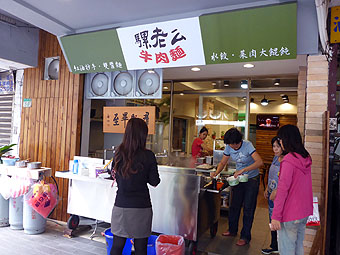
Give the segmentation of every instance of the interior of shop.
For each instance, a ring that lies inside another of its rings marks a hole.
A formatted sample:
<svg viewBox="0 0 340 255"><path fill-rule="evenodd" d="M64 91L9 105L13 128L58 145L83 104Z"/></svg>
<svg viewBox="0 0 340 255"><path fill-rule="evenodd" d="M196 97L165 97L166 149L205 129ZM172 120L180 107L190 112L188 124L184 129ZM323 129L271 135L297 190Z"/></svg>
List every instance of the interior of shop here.
<svg viewBox="0 0 340 255"><path fill-rule="evenodd" d="M134 99L123 100L125 106L143 106L147 105L156 106L156 133L148 137L148 147L157 154L166 153L175 153L183 157L190 157L192 141L198 136L200 128L207 127L209 131L208 136L204 141L207 146L212 149L223 149L223 135L230 127L237 127L244 134L245 138L251 141L265 161L271 161L272 153L265 152L270 149L269 138L274 136L280 126L287 124L296 124L297 104L297 77L279 78L281 79L268 78L249 80L215 80L203 81L163 82L163 94L161 99L146 99L142 100ZM107 142L105 138L107 134L103 134L103 107L107 105L109 100L91 100L91 111L89 155L95 157L102 157ZM264 119L271 120L272 126L260 126ZM253 88L249 90L241 88L249 83ZM113 146L119 145L120 140L111 142ZM172 120L172 128L168 127ZM171 87L173 87L172 98L171 95ZM169 113L172 107L172 114Z"/></svg>
<svg viewBox="0 0 340 255"><path fill-rule="evenodd" d="M266 248L269 244L270 232L268 225L268 206L263 194L266 184L266 176L273 158L271 140L276 134L280 126L287 124L297 124L297 98L298 76L290 71L286 71L290 73L279 75L260 75L252 77L247 76L232 78L223 78L209 77L197 79L169 80L164 80L162 84L162 98L156 99L95 100L91 100L88 156L102 158L105 149L109 149L113 146L118 146L122 138L123 134L111 134L103 133L103 107L115 105L126 106L156 106L156 125L155 134L148 137L147 147L155 153L159 164L182 167L190 167L191 147L194 140L198 135L200 130L204 125L208 130L208 137L203 141L210 150L206 154L213 156L213 164L217 165L222 156L225 145L223 141L224 132L233 127L238 128L244 135L244 139L251 141L263 160L264 164L261 170L261 181L253 230L253 237L257 242L252 242L251 249L246 251L243 247L234 250L237 255L241 250L247 254ZM217 236L211 240L209 233L202 236L197 249L223 254L224 247L233 247L231 239L226 240L221 235L227 228L227 219L228 203L222 205L220 224Z"/></svg>

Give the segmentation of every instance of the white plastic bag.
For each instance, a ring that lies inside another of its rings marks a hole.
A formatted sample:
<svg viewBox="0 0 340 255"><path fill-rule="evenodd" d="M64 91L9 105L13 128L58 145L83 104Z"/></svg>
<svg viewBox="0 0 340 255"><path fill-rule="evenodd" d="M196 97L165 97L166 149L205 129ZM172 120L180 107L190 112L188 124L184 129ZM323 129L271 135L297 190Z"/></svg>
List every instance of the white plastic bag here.
<svg viewBox="0 0 340 255"><path fill-rule="evenodd" d="M3 197L3 198L7 200L8 199L11 197L11 182L10 184L11 178L6 175L1 175L0 178L0 193Z"/></svg>
<svg viewBox="0 0 340 255"><path fill-rule="evenodd" d="M10 178L10 197L12 198L16 198L25 194L29 191L31 184L29 179L28 178L14 177Z"/></svg>
<svg viewBox="0 0 340 255"><path fill-rule="evenodd" d="M318 206L318 199L317 197L313 197L313 215L309 216L308 220L306 225L309 226L320 226L320 218Z"/></svg>

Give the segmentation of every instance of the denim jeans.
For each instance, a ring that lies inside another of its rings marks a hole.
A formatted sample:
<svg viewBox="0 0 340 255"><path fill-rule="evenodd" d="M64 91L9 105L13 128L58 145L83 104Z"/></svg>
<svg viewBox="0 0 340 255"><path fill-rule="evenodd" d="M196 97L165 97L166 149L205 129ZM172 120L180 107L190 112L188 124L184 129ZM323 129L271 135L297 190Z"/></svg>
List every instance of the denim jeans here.
<svg viewBox="0 0 340 255"><path fill-rule="evenodd" d="M237 234L238 230L238 226L239 218L242 206L243 206L243 227L241 233L241 239L246 240L248 243L251 239L251 230L253 222L255 210L256 208L257 198L259 186L259 176L251 178L245 183L241 183L233 188L232 195L232 200L229 213L229 232L233 234Z"/></svg>
<svg viewBox="0 0 340 255"><path fill-rule="evenodd" d="M302 219L288 222L282 222L281 225L281 230L278 230L278 234L279 238L278 237L279 245L279 251L280 255L304 255L304 253L303 242L305 233L306 225L308 217Z"/></svg>
<svg viewBox="0 0 340 255"><path fill-rule="evenodd" d="M271 242L270 247L275 250L278 250L277 233L277 231L271 231ZM274 207L274 202L271 200L269 198L271 194L270 192L268 195L268 200L269 216L269 220L271 224L271 219Z"/></svg>

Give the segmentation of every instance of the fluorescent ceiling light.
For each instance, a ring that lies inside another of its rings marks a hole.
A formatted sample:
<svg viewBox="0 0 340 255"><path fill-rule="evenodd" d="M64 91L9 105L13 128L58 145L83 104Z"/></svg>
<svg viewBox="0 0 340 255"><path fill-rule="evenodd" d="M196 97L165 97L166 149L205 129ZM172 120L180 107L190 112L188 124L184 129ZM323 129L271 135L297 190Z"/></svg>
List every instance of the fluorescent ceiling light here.
<svg viewBox="0 0 340 255"><path fill-rule="evenodd" d="M196 120L196 126L209 125L230 125L240 127L245 127L246 122L244 121L234 121L216 120Z"/></svg>
<svg viewBox="0 0 340 255"><path fill-rule="evenodd" d="M194 67L190 69L193 71L196 72L202 70L198 67Z"/></svg>
<svg viewBox="0 0 340 255"><path fill-rule="evenodd" d="M253 68L254 66L254 64L248 63L246 64L244 64L243 67L248 68Z"/></svg>

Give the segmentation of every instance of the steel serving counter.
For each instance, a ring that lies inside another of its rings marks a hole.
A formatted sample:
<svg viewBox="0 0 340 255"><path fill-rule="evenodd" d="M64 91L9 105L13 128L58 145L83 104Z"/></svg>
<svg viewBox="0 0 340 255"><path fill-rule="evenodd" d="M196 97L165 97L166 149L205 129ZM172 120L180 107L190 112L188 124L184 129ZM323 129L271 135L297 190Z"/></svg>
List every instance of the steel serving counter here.
<svg viewBox="0 0 340 255"><path fill-rule="evenodd" d="M181 235L189 240L196 241L201 231L205 230L212 223L216 223L219 217L219 212L221 201L218 192L212 193L217 195L214 200L207 196L202 188L205 184L204 177L197 174L196 170L191 168L186 168L158 165L161 182L156 188L151 186L149 188L153 209L153 217L152 232ZM106 222L111 222L111 210L114 204L117 188L116 184L112 180L86 177L77 175L70 172L56 172L56 177L65 178L70 179L69 183L68 204L67 212L72 215L76 215L95 219ZM199 215L199 204L203 204L204 211L213 211L213 215L208 216L203 212ZM199 217L203 218L207 226L203 227L199 222Z"/></svg>

